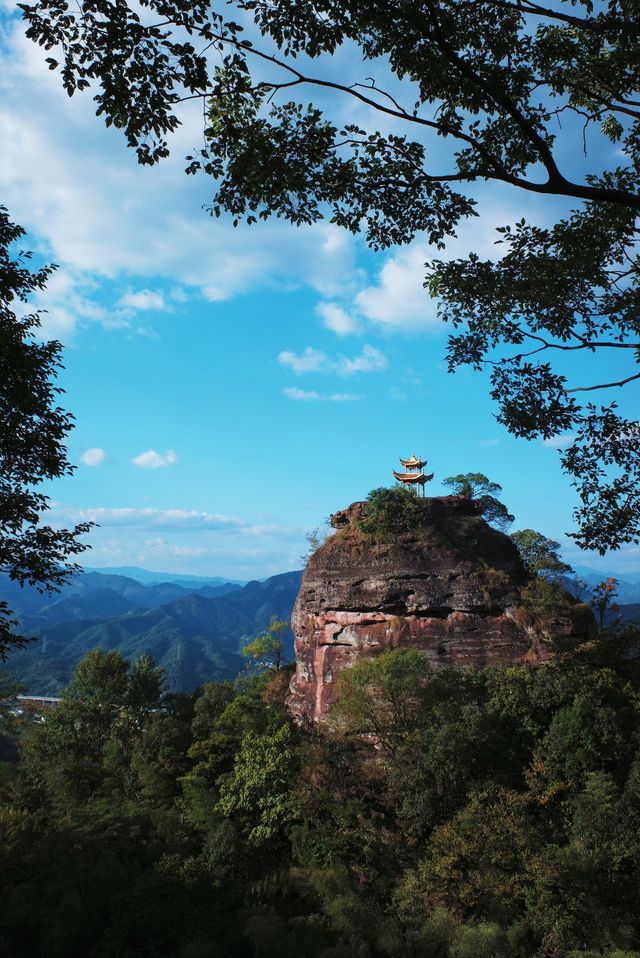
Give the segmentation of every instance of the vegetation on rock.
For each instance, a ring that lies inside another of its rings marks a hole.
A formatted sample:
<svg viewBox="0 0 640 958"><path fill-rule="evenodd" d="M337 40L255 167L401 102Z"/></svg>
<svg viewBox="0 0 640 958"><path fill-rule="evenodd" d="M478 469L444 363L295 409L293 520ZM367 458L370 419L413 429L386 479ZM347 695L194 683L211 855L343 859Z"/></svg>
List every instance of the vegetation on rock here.
<svg viewBox="0 0 640 958"><path fill-rule="evenodd" d="M368 495L366 505L357 524L360 530L380 541L392 541L396 538L405 535L416 535L432 526L431 518L424 505L424 501L402 486L382 487L372 490Z"/></svg>
<svg viewBox="0 0 640 958"><path fill-rule="evenodd" d="M482 517L489 523L502 531L506 530L514 521L514 517L499 499L502 489L500 485L491 481L483 473L466 473L443 479L442 484L452 490L453 494L473 499L480 504Z"/></svg>
<svg viewBox="0 0 640 958"><path fill-rule="evenodd" d="M543 575L551 579L573 572L570 565L564 562L559 555L560 544L531 529L526 529L511 533L511 537L515 543L525 566L528 572L533 575Z"/></svg>
<svg viewBox="0 0 640 958"><path fill-rule="evenodd" d="M251 668L259 672L264 671L279 672L283 666L285 653L285 644L282 632L290 626L287 621L280 619L276 616L272 616L270 623L265 631L243 647L242 654L249 662Z"/></svg>

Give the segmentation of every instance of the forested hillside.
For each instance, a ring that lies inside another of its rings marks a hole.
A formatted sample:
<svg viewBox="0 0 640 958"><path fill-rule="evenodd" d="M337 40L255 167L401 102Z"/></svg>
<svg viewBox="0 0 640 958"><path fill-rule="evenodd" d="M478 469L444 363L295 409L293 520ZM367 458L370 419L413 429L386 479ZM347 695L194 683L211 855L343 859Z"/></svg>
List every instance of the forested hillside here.
<svg viewBox="0 0 640 958"><path fill-rule="evenodd" d="M640 953L640 921L637 904L640 855L640 673L629 648L638 636L606 633L588 647L532 670L522 666L432 672L423 655L407 649L364 661L340 675L341 697L322 736L295 727L282 703L289 673L279 670L237 683L206 684L191 695L163 695L161 674L147 657L130 666L117 651L90 653L78 667L59 709L21 734L19 765L4 768L0 830L2 901L0 954L19 958L380 958L636 958Z"/></svg>
<svg viewBox="0 0 640 958"><path fill-rule="evenodd" d="M74 580L64 596L50 604L22 614L22 627L28 633L32 628L39 640L13 653L10 662L11 677L35 694L58 694L69 680L76 665L87 652L97 647L119 650L126 657L135 658L143 652L150 653L163 668L167 687L173 691L190 691L203 682L234 678L244 665L241 649L245 642L267 626L272 616L288 619L299 587L301 573L293 572L249 583L242 588L232 584L203 587L193 592L171 583L146 586L124 577L87 573ZM100 608L117 609L121 604L124 615L112 610L108 617L100 617ZM286 639L287 657L292 658L292 638L288 631ZM27 599L35 603L36 597L27 593ZM17 589L17 599L24 593Z"/></svg>

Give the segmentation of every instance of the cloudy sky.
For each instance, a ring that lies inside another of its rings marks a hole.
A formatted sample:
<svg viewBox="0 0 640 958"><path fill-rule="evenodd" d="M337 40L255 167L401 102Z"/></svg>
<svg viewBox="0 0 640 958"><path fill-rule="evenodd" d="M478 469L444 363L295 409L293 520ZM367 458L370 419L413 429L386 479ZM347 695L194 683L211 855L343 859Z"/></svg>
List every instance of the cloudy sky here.
<svg viewBox="0 0 640 958"><path fill-rule="evenodd" d="M422 287L425 261L434 253L421 238L404 249L374 255L358 240L328 224L298 230L276 221L235 231L229 222L209 219L203 208L212 196L207 180L184 176L184 158L200 141L201 120L196 107L186 108L168 161L155 168L140 168L116 131L104 129L87 96L69 99L44 63L45 53L25 40L11 2L0 0L0 39L3 67L0 79L0 201L28 231L28 248L60 266L38 304L47 310L45 329L65 344L65 404L77 417L68 452L78 471L49 487L55 522L96 521L87 563L93 567L139 565L155 570L248 578L299 568L307 531L373 487L389 484L398 456L421 455L437 473L430 493L441 494L440 479L459 472L480 471L501 484L518 528L533 527L564 542L569 560L611 572L640 573L640 551L630 548L604 559L580 553L562 535L571 529L574 494L559 469L557 449L567 437L546 445L513 439L496 423L485 376L468 372L447 375L443 360L446 336ZM544 224L560 211L560 204L485 185L476 191L481 216L464 227L448 252L491 254L496 227L522 217ZM638 390L627 393L622 410L637 409ZM345 54L334 69L358 70ZM580 157L565 156L567 166L580 164Z"/></svg>

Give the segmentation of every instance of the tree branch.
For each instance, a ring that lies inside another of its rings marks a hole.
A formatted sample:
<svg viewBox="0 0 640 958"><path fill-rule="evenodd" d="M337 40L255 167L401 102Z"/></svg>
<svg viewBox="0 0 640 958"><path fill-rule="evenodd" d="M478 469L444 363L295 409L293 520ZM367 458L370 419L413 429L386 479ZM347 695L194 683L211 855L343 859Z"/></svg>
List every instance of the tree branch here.
<svg viewBox="0 0 640 958"><path fill-rule="evenodd" d="M567 390L568 394L579 392L593 391L608 388L621 387L632 381L640 379L640 373L638 373L620 381L595 385L588 387L578 387L573 389Z"/></svg>

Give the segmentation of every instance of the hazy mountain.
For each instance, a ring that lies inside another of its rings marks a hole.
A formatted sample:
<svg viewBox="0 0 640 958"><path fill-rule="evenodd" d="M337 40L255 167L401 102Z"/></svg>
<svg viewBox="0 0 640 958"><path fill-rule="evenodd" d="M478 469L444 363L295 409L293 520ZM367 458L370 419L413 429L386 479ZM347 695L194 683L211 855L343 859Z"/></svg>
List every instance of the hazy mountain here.
<svg viewBox="0 0 640 958"><path fill-rule="evenodd" d="M633 574L622 576L617 575L611 576L618 581L617 590L617 601L621 604L627 604L640 603L640 576ZM598 573L585 567L578 566L575 570L578 579L585 583L589 589L610 577L606 574ZM584 596L588 590L582 590Z"/></svg>
<svg viewBox="0 0 640 958"><path fill-rule="evenodd" d="M126 576L86 571L77 575L58 592L49 594L39 592L36 588L27 586L23 587L4 576L0 578L0 598L4 598L20 620L22 630L26 633L40 632L55 623L76 620L102 619L124 614L135 609L151 609L189 594L195 590L170 582L162 582L146 585ZM213 584L200 584L196 592L208 597L223 595L237 590L241 587L233 583Z"/></svg>
<svg viewBox="0 0 640 958"><path fill-rule="evenodd" d="M238 585L245 585L247 581L234 580L218 577L208 577L160 572L156 572L137 567L113 567L93 568L87 567L86 571L104 574L110 574L129 577L143 584L149 584L169 582L176 583L189 590L207 585L222 585L231 582Z"/></svg>
<svg viewBox="0 0 640 958"><path fill-rule="evenodd" d="M640 604L625 604L619 606L619 613L620 617L623 622L631 622L640 625Z"/></svg>
<svg viewBox="0 0 640 958"><path fill-rule="evenodd" d="M90 621L94 617L75 615L62 621L54 617L39 629L40 638L25 649L11 654L9 669L13 677L34 693L55 694L66 684L79 660L92 648L117 649L130 658L136 658L143 650L152 654L165 670L169 687L174 690L189 690L207 680L232 678L245 666L240 651L245 642L268 625L272 615L289 619L301 580L300 571L272 577L262 582L251 582L242 588L232 586L226 594L209 596L204 589L192 592L181 590L180 596L153 608L132 608L121 614ZM25 618L29 623L45 617L47 606ZM69 596L70 608L79 611L78 596ZM288 654L292 658L292 637L290 631L286 637ZM106 589L124 601L125 597L113 590ZM126 577L100 576L104 579L121 579ZM86 573L78 579L83 579L96 573ZM124 590L121 582L115 585Z"/></svg>

